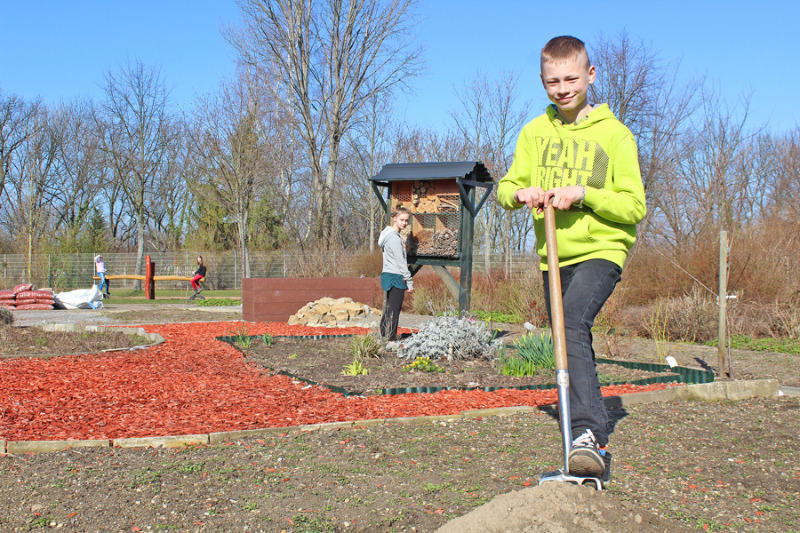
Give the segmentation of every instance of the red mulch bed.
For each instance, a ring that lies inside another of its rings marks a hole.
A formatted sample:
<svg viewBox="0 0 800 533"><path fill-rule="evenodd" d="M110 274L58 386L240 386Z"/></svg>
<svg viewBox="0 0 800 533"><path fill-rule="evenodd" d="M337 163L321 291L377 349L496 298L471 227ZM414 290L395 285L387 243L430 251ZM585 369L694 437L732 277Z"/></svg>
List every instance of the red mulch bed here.
<svg viewBox="0 0 800 533"><path fill-rule="evenodd" d="M246 361L240 352L228 344L214 339L241 329L243 323L206 323L147 325L145 329L163 336L167 342L157 346L132 352L58 357L50 359L8 359L0 361L0 438L13 441L32 440L105 439L193 434L357 420L433 415L448 415L476 409L553 404L558 400L556 390L444 391L432 394L413 394L348 398L322 387L295 382L288 377L274 375ZM253 323L246 325L249 335L330 335L333 330L275 323ZM619 385L602 388L605 396L665 388L664 383L645 386ZM369 331L359 328L335 329L336 334L363 334Z"/></svg>

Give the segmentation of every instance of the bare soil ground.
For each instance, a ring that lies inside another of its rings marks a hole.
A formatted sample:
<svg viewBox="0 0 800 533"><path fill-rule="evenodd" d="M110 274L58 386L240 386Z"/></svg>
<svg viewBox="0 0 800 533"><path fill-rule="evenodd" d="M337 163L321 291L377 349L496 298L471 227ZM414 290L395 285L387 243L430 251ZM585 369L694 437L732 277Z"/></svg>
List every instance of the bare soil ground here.
<svg viewBox="0 0 800 533"><path fill-rule="evenodd" d="M148 339L135 335L124 334L117 331L93 332L49 332L35 326L19 327L0 326L0 358L19 357L54 357L64 355L72 355L94 353L130 348L136 346L146 345L152 343Z"/></svg>
<svg viewBox="0 0 800 533"><path fill-rule="evenodd" d="M114 449L82 448L56 453L0 457L0 531L25 531L52 528L80 532L108 531L425 532L438 530L458 532L587 531L800 531L800 466L797 461L797 436L800 432L800 399L784 397L735 402L646 404L614 410L612 480L605 491L554 483L537 486L537 474L562 465L559 429L551 408L508 416L445 420L414 425L391 424L309 432L290 429L283 433L236 439L224 444L177 449ZM800 357L782 354L733 353L734 378L778 377L785 384L798 385ZM670 354L683 364L715 365L716 349L707 347L672 345ZM652 341L630 340L627 357L652 358ZM185 321L179 312L166 313L168 321ZM319 344L308 356L334 351ZM598 353L604 353L602 339L597 339Z"/></svg>

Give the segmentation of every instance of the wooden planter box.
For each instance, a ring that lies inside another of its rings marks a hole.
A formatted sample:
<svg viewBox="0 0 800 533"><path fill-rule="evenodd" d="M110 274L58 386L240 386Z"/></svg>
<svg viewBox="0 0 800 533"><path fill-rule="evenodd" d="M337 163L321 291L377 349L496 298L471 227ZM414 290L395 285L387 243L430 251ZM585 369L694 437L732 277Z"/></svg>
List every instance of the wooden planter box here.
<svg viewBox="0 0 800 533"><path fill-rule="evenodd" d="M335 278L243 278L242 283L242 306L243 320L251 322L285 322L304 305L324 297L338 298L347 297L357 302L380 308L383 296L378 279L361 277L339 277Z"/></svg>

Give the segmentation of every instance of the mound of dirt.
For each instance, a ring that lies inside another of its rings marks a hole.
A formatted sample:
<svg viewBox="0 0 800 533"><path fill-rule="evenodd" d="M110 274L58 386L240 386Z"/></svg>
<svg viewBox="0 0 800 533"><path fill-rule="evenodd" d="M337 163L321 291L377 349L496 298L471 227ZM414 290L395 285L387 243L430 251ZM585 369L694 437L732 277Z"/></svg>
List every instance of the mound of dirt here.
<svg viewBox="0 0 800 533"><path fill-rule="evenodd" d="M610 531L618 533L663 532L688 532L693 530L681 526L674 521L667 521L645 510L636 508L633 504L610 497L592 487L556 482L549 482L545 484L497 496L488 503L460 517L450 521L439 529L437 533L568 533L576 531L591 533L604 533Z"/></svg>

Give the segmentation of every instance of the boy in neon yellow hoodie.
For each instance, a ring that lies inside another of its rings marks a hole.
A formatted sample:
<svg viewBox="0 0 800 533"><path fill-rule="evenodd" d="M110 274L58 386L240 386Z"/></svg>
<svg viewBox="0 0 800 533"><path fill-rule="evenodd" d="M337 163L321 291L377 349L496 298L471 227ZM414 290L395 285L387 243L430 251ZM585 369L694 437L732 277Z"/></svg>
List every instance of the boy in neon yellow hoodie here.
<svg viewBox="0 0 800 533"><path fill-rule="evenodd" d="M553 105L545 113L524 126L519 136L511 169L498 185L498 202L507 209L528 208L532 210L538 253L541 257L546 303L550 308L543 209L551 203L556 211L557 241L564 307L567 352L570 375L570 402L572 435L576 436L569 457L569 472L577 476L603 477L605 467L604 456L609 432L609 419L603 401L595 367L591 328L597 315L619 280L628 253L635 240L636 225L646 214L645 197L638 162L638 153L633 135L613 114L607 104L591 105L587 99L588 88L595 81L595 67L590 63L584 43L576 38L562 35L549 41L541 52L541 80Z"/></svg>

